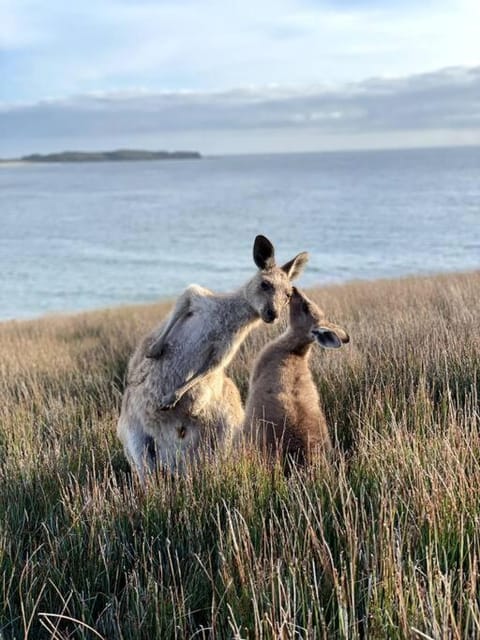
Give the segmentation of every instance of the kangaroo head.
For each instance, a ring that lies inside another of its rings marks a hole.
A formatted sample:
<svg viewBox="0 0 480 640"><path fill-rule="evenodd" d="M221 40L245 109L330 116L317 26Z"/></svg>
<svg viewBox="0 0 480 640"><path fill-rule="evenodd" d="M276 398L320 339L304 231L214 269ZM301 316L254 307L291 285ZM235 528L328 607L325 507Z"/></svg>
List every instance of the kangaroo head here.
<svg viewBox="0 0 480 640"><path fill-rule="evenodd" d="M293 286L293 291L290 303L290 314L289 323L292 330L301 335L311 342L316 342L325 348L340 348L342 344L349 342L349 336L343 329L336 325L327 321L322 310L302 292Z"/></svg>
<svg viewBox="0 0 480 640"><path fill-rule="evenodd" d="M245 290L248 301L264 322L271 323L278 318L282 310L287 304L292 294L292 287L291 280L299 276L308 260L308 254L304 251L282 266L276 266L274 248L271 242L264 235L258 235L255 239L253 249L253 257L258 270L257 274L247 283Z"/></svg>

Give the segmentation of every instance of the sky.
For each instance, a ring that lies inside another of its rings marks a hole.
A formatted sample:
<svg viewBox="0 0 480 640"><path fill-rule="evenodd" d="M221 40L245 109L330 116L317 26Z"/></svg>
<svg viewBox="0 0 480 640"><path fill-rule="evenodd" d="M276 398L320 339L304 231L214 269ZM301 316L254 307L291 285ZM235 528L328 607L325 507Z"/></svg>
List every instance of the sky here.
<svg viewBox="0 0 480 640"><path fill-rule="evenodd" d="M73 149L107 149L123 147L158 149L195 149L207 154L480 144L480 2L476 0L245 0L239 2L220 0L97 0L93 2L54 0L0 0L0 157Z"/></svg>

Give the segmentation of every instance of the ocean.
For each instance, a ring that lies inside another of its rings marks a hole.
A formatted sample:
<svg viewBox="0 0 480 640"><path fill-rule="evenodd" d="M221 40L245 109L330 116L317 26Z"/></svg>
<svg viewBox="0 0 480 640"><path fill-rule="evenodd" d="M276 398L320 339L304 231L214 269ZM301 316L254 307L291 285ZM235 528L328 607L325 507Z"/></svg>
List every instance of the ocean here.
<svg viewBox="0 0 480 640"><path fill-rule="evenodd" d="M102 163L0 165L0 319L27 318L53 312L68 312L176 297L192 281L221 292L236 288L255 272L251 247L256 234L261 233L273 240L279 264L305 249L311 253L310 261L298 284L305 287L344 281L480 269L480 148L471 148L208 157L198 160Z"/></svg>

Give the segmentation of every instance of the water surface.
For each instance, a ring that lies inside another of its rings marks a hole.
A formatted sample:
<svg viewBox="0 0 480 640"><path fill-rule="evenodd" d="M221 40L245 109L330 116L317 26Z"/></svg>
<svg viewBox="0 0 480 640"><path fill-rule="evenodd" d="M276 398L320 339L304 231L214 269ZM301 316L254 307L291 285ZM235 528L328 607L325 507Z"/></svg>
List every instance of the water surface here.
<svg viewBox="0 0 480 640"><path fill-rule="evenodd" d="M480 148L452 149L327 153L205 158L199 161L174 161L0 166L0 318L30 317L53 311L71 311L174 297L192 281L217 290L234 289L254 272L250 249L255 235L262 232L274 241L280 262L306 249L312 257L301 282L303 286L360 279L480 268Z"/></svg>

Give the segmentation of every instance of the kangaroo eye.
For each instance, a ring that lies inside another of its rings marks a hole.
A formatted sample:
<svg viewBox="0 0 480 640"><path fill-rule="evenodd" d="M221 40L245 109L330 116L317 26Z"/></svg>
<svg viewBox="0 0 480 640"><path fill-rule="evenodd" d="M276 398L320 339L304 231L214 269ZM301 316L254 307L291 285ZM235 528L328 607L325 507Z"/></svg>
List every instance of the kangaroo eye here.
<svg viewBox="0 0 480 640"><path fill-rule="evenodd" d="M260 286L262 290L266 291L271 289L272 287L273 286L269 283L265 281L262 281Z"/></svg>

